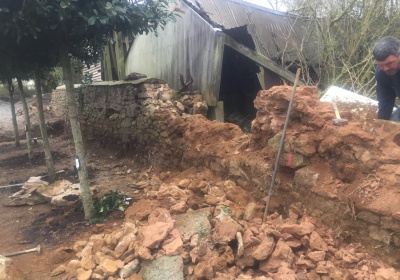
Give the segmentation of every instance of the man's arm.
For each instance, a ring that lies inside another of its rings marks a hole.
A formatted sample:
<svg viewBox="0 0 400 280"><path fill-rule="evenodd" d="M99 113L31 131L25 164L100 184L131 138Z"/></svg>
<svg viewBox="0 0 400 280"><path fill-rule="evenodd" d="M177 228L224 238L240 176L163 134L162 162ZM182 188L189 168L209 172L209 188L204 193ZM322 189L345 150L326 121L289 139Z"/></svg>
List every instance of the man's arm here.
<svg viewBox="0 0 400 280"><path fill-rule="evenodd" d="M378 109L378 113L377 118L380 119L389 120L391 117L393 109L395 103L396 93L393 87L389 77L385 77L382 72L378 70L375 75L377 83L377 89Z"/></svg>

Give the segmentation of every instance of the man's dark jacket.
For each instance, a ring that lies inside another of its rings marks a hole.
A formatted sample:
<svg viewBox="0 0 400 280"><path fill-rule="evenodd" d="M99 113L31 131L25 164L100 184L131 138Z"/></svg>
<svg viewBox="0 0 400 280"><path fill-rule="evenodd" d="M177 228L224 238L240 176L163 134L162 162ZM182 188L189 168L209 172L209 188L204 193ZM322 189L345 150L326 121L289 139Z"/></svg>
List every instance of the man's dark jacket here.
<svg viewBox="0 0 400 280"><path fill-rule="evenodd" d="M383 72L378 65L375 72L375 77L377 84L377 98L379 103L378 114L377 118L381 119L390 120L392 113L395 103L396 96L400 97L400 69L394 76L390 76Z"/></svg>

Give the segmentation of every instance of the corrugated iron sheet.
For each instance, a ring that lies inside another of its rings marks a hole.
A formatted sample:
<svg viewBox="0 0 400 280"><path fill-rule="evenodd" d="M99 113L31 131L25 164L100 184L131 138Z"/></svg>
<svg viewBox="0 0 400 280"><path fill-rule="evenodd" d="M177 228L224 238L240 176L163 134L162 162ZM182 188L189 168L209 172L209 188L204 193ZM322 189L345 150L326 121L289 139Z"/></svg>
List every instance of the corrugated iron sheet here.
<svg viewBox="0 0 400 280"><path fill-rule="evenodd" d="M167 81L171 87L177 90L182 87L179 74L183 74L185 82L189 81L188 72L193 79L192 89L201 91L205 100L211 105L215 105L218 100L219 82L215 81L216 76L220 77L220 73L214 73L215 63L221 60L223 54L216 51L216 45L223 33L216 30L186 4L176 0L176 4L182 12L176 20L176 23L168 23L163 30L159 29L159 35L152 34L136 36L126 60L126 73L139 72L145 74L150 77L155 77L163 79Z"/></svg>
<svg viewBox="0 0 400 280"><path fill-rule="evenodd" d="M216 26L223 26L224 30L232 29L246 25L253 42L249 42L248 48L251 48L251 44L255 45L257 51L278 63L282 62L285 63L299 60L299 55L304 55L311 64L317 64L317 58L316 54L317 46L317 40L313 33L314 27L309 19L294 15L265 8L246 2L238 0L184 0L195 7L199 15L206 14ZM241 34L236 34L235 40L245 42L249 38L236 38Z"/></svg>
<svg viewBox="0 0 400 280"><path fill-rule="evenodd" d="M316 57L316 47L309 44L315 40L307 40L309 26L311 22L306 19L292 16L288 14L262 8L249 3L237 0L176 0L171 9L178 8L181 12L175 23L168 23L163 30L159 29L158 37L153 33L137 36L132 45L126 60L126 74L137 72L166 80L172 88L178 90L182 87L179 77L181 73L188 82L187 71L193 79L192 90L199 90L210 106L215 106L219 99L221 70L220 66L224 55L223 48L220 44L224 39L224 33L232 37L238 42L268 57L278 63L288 63L298 60L299 48L303 47L310 64ZM266 71L266 82L270 86L276 82L280 83L280 78L275 77L274 73Z"/></svg>

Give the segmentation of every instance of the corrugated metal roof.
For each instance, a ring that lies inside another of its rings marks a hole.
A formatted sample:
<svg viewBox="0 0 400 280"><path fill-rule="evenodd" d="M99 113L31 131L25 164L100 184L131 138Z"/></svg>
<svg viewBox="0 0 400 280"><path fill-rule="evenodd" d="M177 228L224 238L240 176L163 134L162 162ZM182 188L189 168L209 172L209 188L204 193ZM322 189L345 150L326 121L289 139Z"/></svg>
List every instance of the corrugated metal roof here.
<svg viewBox="0 0 400 280"><path fill-rule="evenodd" d="M312 32L313 28L312 23L309 19L288 13L276 11L239 0L184 0L194 6L197 12L202 16L207 15L211 21L216 27L223 26L224 31L242 26L246 26L249 33L258 52L277 62L290 62L298 60L301 52L308 58L308 62L312 64L318 63L316 54L317 46L317 42L315 37ZM235 40L243 42L247 40L246 38L238 38L242 34L236 34L236 37L229 33ZM248 46L251 48L251 42L250 41Z"/></svg>
<svg viewBox="0 0 400 280"><path fill-rule="evenodd" d="M149 77L156 77L167 81L170 87L178 90L183 86L180 81L180 73L184 76L185 83L190 80L188 72L193 79L192 90L199 90L209 106L217 106L220 84L220 69L222 62L224 44L223 43L224 34L220 31L215 30L211 24L198 15L195 10L179 0L175 1L182 12L179 18L178 16L175 23L168 23L163 30L159 29L159 36L154 33L137 36L132 45L126 60L126 73L138 72L145 74ZM176 4L171 3L172 7Z"/></svg>

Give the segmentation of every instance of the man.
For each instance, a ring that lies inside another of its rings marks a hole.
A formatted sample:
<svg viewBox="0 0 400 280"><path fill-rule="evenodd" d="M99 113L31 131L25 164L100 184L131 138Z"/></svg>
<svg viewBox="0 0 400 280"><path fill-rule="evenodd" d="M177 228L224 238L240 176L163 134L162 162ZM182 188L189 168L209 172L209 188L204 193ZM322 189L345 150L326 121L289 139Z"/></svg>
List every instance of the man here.
<svg viewBox="0 0 400 280"><path fill-rule="evenodd" d="M390 36L386 36L377 41L373 48L373 55L376 61L377 67L375 73L375 77L377 84L378 114L377 118L380 119L396 121L400 122L400 108L397 108L393 114L392 113L396 97L400 97L400 40Z"/></svg>

